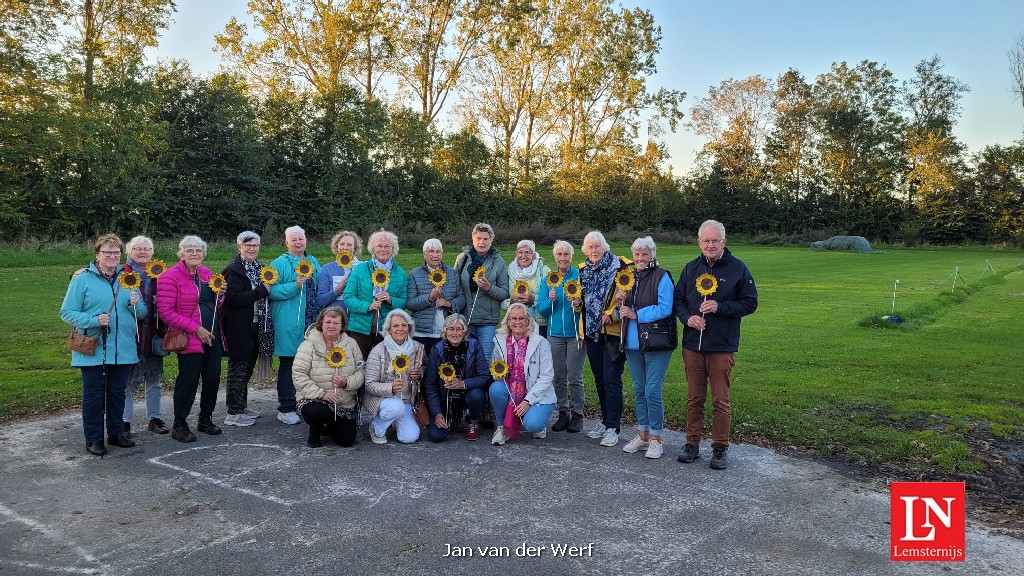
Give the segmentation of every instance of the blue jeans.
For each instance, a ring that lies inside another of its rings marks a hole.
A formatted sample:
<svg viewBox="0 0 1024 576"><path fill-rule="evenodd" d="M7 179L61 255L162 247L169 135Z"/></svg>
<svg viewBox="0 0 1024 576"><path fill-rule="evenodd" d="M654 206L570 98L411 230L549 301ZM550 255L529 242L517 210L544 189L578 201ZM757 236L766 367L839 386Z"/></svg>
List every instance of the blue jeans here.
<svg viewBox="0 0 1024 576"><path fill-rule="evenodd" d="M593 374L601 408L602 423L606 428L613 429L618 433L621 426L621 415L623 407L622 390L623 386L622 375L626 362L624 354L620 354L608 347L616 347L619 341L618 337L608 337L602 334L597 341L587 338L586 343L587 354ZM615 355L621 356L616 360Z"/></svg>
<svg viewBox="0 0 1024 576"><path fill-rule="evenodd" d="M470 327L470 334L474 335L479 341L487 363L490 364L492 357L493 340L496 332L496 326L491 325L487 326L478 326L474 325Z"/></svg>
<svg viewBox="0 0 1024 576"><path fill-rule="evenodd" d="M294 356L279 356L279 362L277 384L277 391L279 403L278 411L282 413L292 412L296 412L296 390L294 386L292 374L292 368L294 361Z"/></svg>
<svg viewBox="0 0 1024 576"><path fill-rule="evenodd" d="M400 443L413 443L419 438L420 428L415 419L412 406L395 397L390 397L383 400L377 413L371 423L377 436L383 437L393 422L396 428L397 437Z"/></svg>
<svg viewBox="0 0 1024 576"><path fill-rule="evenodd" d="M145 394L147 413L147 421L152 419L161 417L161 406L163 363L163 357L157 356L152 356L143 359L136 365L130 377L125 394L125 403L123 411L123 421L129 423L133 421L134 413L134 403L133 394L140 384L145 384Z"/></svg>
<svg viewBox="0 0 1024 576"><path fill-rule="evenodd" d="M84 436L87 442L104 442L103 429L105 420L107 435L123 435L123 421L121 416L124 409L126 387L135 365L109 365L101 366L82 366L83 396L82 413Z"/></svg>
<svg viewBox="0 0 1024 576"><path fill-rule="evenodd" d="M582 373L584 360L586 356L584 350L579 347L575 338L563 338L550 336L547 338L550 345L554 367L554 379L553 383L557 399L557 405L560 412L571 412L582 415L584 410L584 386Z"/></svg>
<svg viewBox="0 0 1024 576"><path fill-rule="evenodd" d="M673 351L671 350L647 352L641 352L637 350L625 350L626 357L634 384L634 389L636 406L637 426L638 430L649 432L651 435L661 437L663 431L664 413L663 394L663 382Z"/></svg>
<svg viewBox="0 0 1024 576"><path fill-rule="evenodd" d="M429 440L436 443L446 440L454 423L462 419L462 402L464 402L469 411L470 418L472 423L477 423L484 411L486 402L486 394L482 388L474 388L466 391L461 402L452 401L452 406L443 406L443 412L449 428L439 428L432 418L429 424L427 432Z"/></svg>
<svg viewBox="0 0 1024 576"><path fill-rule="evenodd" d="M522 417L523 426L529 433L536 433L545 428L555 408L555 403L532 405ZM496 424L500 426L504 418L505 408L510 400L510 394L505 382L499 380L492 383L489 390L489 394L496 417Z"/></svg>

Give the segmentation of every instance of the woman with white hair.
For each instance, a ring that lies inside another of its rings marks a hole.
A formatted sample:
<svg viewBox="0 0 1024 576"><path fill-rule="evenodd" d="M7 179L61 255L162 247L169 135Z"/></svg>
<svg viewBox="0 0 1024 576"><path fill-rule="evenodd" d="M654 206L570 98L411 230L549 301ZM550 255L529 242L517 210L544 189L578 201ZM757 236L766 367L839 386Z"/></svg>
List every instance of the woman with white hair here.
<svg viewBox="0 0 1024 576"><path fill-rule="evenodd" d="M616 290L614 279L620 270L631 265L630 260L614 255L601 231L591 231L584 237L583 250L586 259L580 270L580 279L582 286L582 298L572 298L573 306L581 313L587 354L593 374L600 404L602 420L600 425L588 433L588 437L600 440L601 446L615 446L618 442L623 404L622 393L622 375L625 365L625 356L620 347L620 323L614 298Z"/></svg>
<svg viewBox="0 0 1024 576"><path fill-rule="evenodd" d="M131 426L134 416L134 403L133 392L144 382L147 420L149 431L158 434L166 434L170 432L162 418L161 404L162 392L163 356L154 351L152 342L157 330L157 314L153 313L146 317L137 319L138 338L136 343L139 360L130 376L126 391L123 415L125 437L131 439ZM139 294L147 309L155 312L154 300L158 280L147 275L146 268L154 256L154 242L148 237L140 235L130 239L126 246L127 259L123 268L139 275L141 281L138 290Z"/></svg>
<svg viewBox="0 0 1024 576"><path fill-rule="evenodd" d="M317 279L321 266L317 259L306 252L307 241L304 230L297 225L285 229L286 252L272 261L270 265L278 274L278 278L271 288L269 295L271 314L274 327L274 355L279 357L277 386L278 402L278 420L287 425L299 424L300 419L296 411L296 393L292 376L292 368L298 347L303 342L306 328L315 322L319 312L319 305L317 301ZM297 274L296 267L302 261L308 262L311 268L309 276Z"/></svg>
<svg viewBox="0 0 1024 576"><path fill-rule="evenodd" d="M442 326L448 316L461 312L465 305L465 299L462 292L457 273L443 263L443 246L439 239L431 238L423 243L424 264L409 271L406 308L412 313L416 328L413 338L422 344L429 352L442 337ZM444 282L437 285L431 276L443 274Z"/></svg>
<svg viewBox="0 0 1024 576"><path fill-rule="evenodd" d="M420 388L419 383L424 356L423 346L411 338L414 327L413 319L403 310L395 309L388 313L383 324L383 341L372 348L365 365L365 401L367 409L373 418L368 427L372 443L385 444L387 430L394 424L399 443L413 443L419 438L420 428L412 411Z"/></svg>
<svg viewBox="0 0 1024 576"><path fill-rule="evenodd" d="M546 288L545 283L546 277L550 270L536 250L535 242L525 238L517 244L516 255L512 262L508 264L509 285L510 295L502 304L502 309L507 309L511 303L523 303L528 307L538 327L539 334L545 338L547 334L547 318L539 311L537 299L539 294ZM527 290L523 291L516 288L518 282L524 282Z"/></svg>
<svg viewBox="0 0 1024 576"><path fill-rule="evenodd" d="M355 267L344 289L343 298L349 313L349 334L356 342L364 356L368 358L372 348L382 340L382 325L389 312L406 307L407 291L407 274L394 260L399 250L398 237L392 232L381 230L372 234L367 243L371 258Z"/></svg>
<svg viewBox="0 0 1024 576"><path fill-rule="evenodd" d="M192 409L201 379L200 409L197 428L201 432L212 435L221 434L221 429L212 422L212 415L216 404L222 358L220 331L214 324L213 312L220 302L209 285L213 272L201 265L207 254L207 244L199 236L187 235L179 241L179 263L165 271L160 277L157 294L157 308L161 319L171 328L183 331L188 335L187 349L177 352L178 370L173 396L174 418L171 433L173 439L186 443L196 441L197 437L191 431L186 421Z"/></svg>
<svg viewBox="0 0 1024 576"><path fill-rule="evenodd" d="M547 424L554 410L556 397L553 387L553 367L550 346L546 340L540 336L529 310L525 304L519 302L511 304L494 338L493 351L495 359L503 360L509 368L503 379L494 381L489 388L489 396L498 421L491 444L501 445L518 435L521 427L534 434L534 438L544 438Z"/></svg>
<svg viewBox="0 0 1024 576"><path fill-rule="evenodd" d="M442 337L429 351L424 369L423 390L431 417L427 432L430 440L435 443L445 441L451 430L461 427L464 411L469 413L470 422L466 429L467 440L474 441L479 438L480 428L479 422L485 409L487 387L492 380L479 342L469 336L468 322L461 314L452 314L445 319L442 329ZM450 371L442 374L442 368L445 364L450 367Z"/></svg>
<svg viewBox="0 0 1024 576"><path fill-rule="evenodd" d="M574 309L564 290L566 282L579 282L579 270L572 265L574 250L569 242L560 239L554 243L553 252L559 284L546 290L538 300L538 311L547 318L548 324L547 338L551 348L554 366L554 386L558 402L559 417L552 427L553 432L565 431L576 433L581 431L584 418L584 401L585 395L582 371L585 358L582 333L579 328L579 315Z"/></svg>
<svg viewBox="0 0 1024 576"><path fill-rule="evenodd" d="M630 290L617 294L620 317L625 320L624 348L634 387L638 435L623 447L624 452L633 453L644 449L646 458L658 459L663 455L662 437L664 417L662 390L665 375L677 342L676 319L673 313L674 283L670 273L658 265L656 258L656 245L650 236L635 239L631 249L636 272L634 285Z"/></svg>

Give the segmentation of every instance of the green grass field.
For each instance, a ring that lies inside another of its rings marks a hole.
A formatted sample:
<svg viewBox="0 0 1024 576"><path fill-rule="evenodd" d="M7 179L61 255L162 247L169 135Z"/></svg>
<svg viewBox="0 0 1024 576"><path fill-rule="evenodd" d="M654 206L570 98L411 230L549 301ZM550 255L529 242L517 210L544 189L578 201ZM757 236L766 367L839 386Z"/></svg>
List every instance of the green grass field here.
<svg viewBox="0 0 1024 576"><path fill-rule="evenodd" d="M730 246L750 268L759 287L759 311L745 319L732 388L734 439L810 451L838 460L871 465L892 462L928 473L985 473L986 462L971 451L970 437L1019 443L1024 436L1024 392L1020 391L1022 318L1024 312L1024 253L977 248L893 250L879 254L813 252L803 247ZM79 406L80 380L64 344L69 329L58 317L69 274L92 256L87 249L68 247L60 250L0 248L0 313L5 319L0 351L0 420ZM685 421L686 388L680 356L675 357L664 384L668 427L681 429ZM677 277L682 265L697 254L696 246L662 246L658 260ZM901 326L867 327L864 320L891 313L893 282L900 279L895 312L907 321ZM206 264L218 272L232 255L231 245L213 245ZM418 248L404 247L398 261L408 268L420 263ZM157 245L157 257L173 264L173 245ZM950 276L957 267L969 286L952 288ZM282 250L266 244L261 255L268 262ZM165 384L173 384L175 361L166 362ZM309 247L322 260L329 256L325 246ZM632 390L627 376L626 405L632 407ZM588 402L597 400L588 378ZM451 246L445 260L451 264L456 252ZM627 246L613 246L617 253L628 254Z"/></svg>

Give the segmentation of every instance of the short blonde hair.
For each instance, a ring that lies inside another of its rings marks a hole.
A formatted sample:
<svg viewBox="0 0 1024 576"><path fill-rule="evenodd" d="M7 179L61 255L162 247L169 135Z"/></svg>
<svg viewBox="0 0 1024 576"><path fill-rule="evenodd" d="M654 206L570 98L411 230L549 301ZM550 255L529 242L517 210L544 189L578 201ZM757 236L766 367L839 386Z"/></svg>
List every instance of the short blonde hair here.
<svg viewBox="0 0 1024 576"><path fill-rule="evenodd" d="M354 244L354 256L358 256L362 251L362 240L356 233L348 230L344 230L337 233L332 237L330 245L333 253L337 255L339 250L338 245L343 238L347 236L353 238Z"/></svg>
<svg viewBox="0 0 1024 576"><path fill-rule="evenodd" d="M108 233L100 236L94 241L94 255L98 255L102 247L110 244L117 246L120 250L124 251L124 243L115 233Z"/></svg>
<svg viewBox="0 0 1024 576"><path fill-rule="evenodd" d="M518 302L509 305L504 317L499 324L497 332L504 334L510 333L509 316L512 311L517 309L522 311L525 315L527 319L527 324L526 335L532 334L537 331L537 324L529 309L524 303Z"/></svg>

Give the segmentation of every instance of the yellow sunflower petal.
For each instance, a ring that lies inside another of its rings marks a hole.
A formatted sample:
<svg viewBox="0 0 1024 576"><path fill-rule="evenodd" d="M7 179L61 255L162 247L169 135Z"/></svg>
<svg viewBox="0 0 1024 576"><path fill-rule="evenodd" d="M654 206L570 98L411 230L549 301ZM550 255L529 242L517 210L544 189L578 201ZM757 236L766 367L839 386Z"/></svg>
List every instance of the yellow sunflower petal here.
<svg viewBox="0 0 1024 576"><path fill-rule="evenodd" d="M439 377L445 382L450 382L454 380L456 375L456 372L453 366L449 363L444 363L439 366Z"/></svg>
<svg viewBox="0 0 1024 576"><path fill-rule="evenodd" d="M371 281L374 287L382 288L388 285L390 280L390 276L389 272L385 269L377 269L372 273L371 277Z"/></svg>
<svg viewBox="0 0 1024 576"><path fill-rule="evenodd" d="M717 278L710 274L706 273L696 277L695 285L698 293L702 296L706 297L714 293L718 288Z"/></svg>
<svg viewBox="0 0 1024 576"><path fill-rule="evenodd" d="M265 267L261 269L260 276L262 281L267 284L273 285L278 280L279 276L278 272L274 268L269 266L265 266Z"/></svg>
<svg viewBox="0 0 1024 576"><path fill-rule="evenodd" d="M496 359L490 364L490 372L494 379L501 380L507 376L509 372L509 366L504 360Z"/></svg>
<svg viewBox="0 0 1024 576"><path fill-rule="evenodd" d="M119 275L119 284L124 288L130 290L137 288L141 284L141 279L139 275L133 271L131 272L124 272Z"/></svg>
<svg viewBox="0 0 1024 576"><path fill-rule="evenodd" d="M159 259L153 259L146 265L145 270L146 274L151 278L158 278L166 269L166 265L164 261Z"/></svg>
<svg viewBox="0 0 1024 576"><path fill-rule="evenodd" d="M346 358L346 354L345 350L336 346L330 349L327 354L327 362L329 366L337 368L344 365Z"/></svg>
<svg viewBox="0 0 1024 576"><path fill-rule="evenodd" d="M436 287L440 287L444 285L447 279L446 271L439 269L430 273L429 279L432 285Z"/></svg>
<svg viewBox="0 0 1024 576"><path fill-rule="evenodd" d="M563 277L563 275L556 271L554 271L549 273L546 277L546 283L549 288L554 288L561 284Z"/></svg>
<svg viewBox="0 0 1024 576"><path fill-rule="evenodd" d="M523 280L517 280L513 286L513 293L520 296L529 294L530 290L529 283Z"/></svg>
<svg viewBox="0 0 1024 576"><path fill-rule="evenodd" d="M308 278L312 276L314 270L313 266L309 261L304 259L300 261L296 264L295 271L297 275L306 278Z"/></svg>
<svg viewBox="0 0 1024 576"><path fill-rule="evenodd" d="M570 298L576 298L580 296L581 291L581 287L579 282L575 280L570 280L565 283L564 290L565 294Z"/></svg>
<svg viewBox="0 0 1024 576"><path fill-rule="evenodd" d="M397 373L405 373L410 369L411 365L410 358L404 354L399 354L393 358L391 365L393 371Z"/></svg>
<svg viewBox="0 0 1024 576"><path fill-rule="evenodd" d="M213 275L208 283L208 285L214 293L218 293L225 288L225 279L223 275L218 273Z"/></svg>
<svg viewBox="0 0 1024 576"><path fill-rule="evenodd" d="M473 277L473 281L476 281L481 278L485 277L487 272L487 268L481 265L474 274Z"/></svg>
<svg viewBox="0 0 1024 576"><path fill-rule="evenodd" d="M631 269L627 268L617 273L615 280L616 285L620 290L627 291L633 288L635 284L635 278Z"/></svg>

